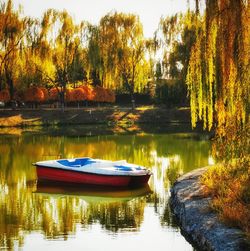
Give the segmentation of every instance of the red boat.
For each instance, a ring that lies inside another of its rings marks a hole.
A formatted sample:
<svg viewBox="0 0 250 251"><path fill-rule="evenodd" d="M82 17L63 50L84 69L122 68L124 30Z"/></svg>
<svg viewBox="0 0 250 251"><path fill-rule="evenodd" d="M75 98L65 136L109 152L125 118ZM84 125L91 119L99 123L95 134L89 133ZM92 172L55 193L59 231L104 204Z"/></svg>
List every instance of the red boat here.
<svg viewBox="0 0 250 251"><path fill-rule="evenodd" d="M77 158L73 159L63 159L46 161L42 161L34 163L37 168L37 175L39 180L46 180L70 183L84 184L91 185L97 185L117 187L138 186L142 185L147 183L151 175L151 171L143 167L134 164L130 164L123 160L121 161L111 161L88 158Z"/></svg>

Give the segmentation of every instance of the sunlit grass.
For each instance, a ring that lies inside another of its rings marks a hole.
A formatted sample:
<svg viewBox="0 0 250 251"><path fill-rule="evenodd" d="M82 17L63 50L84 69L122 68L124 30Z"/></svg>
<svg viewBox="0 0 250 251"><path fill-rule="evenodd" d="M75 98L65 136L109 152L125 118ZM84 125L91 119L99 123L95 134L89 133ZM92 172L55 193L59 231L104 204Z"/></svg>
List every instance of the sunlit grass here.
<svg viewBox="0 0 250 251"><path fill-rule="evenodd" d="M41 123L41 118L39 116L32 118L23 118L22 114L18 114L18 115L11 116L11 115L7 117L0 117L0 126L3 127L15 126L26 125L32 124L33 125L40 125Z"/></svg>
<svg viewBox="0 0 250 251"><path fill-rule="evenodd" d="M137 107L136 110L140 111L144 111L158 108L154 105L142 105L144 106Z"/></svg>
<svg viewBox="0 0 250 251"><path fill-rule="evenodd" d="M238 227L245 231L248 237L250 237L250 158L245 158L237 161L234 164L216 165L210 168L206 174L202 177L202 181L206 186L207 190L205 191L210 194L213 198L212 206L219 214L222 220L231 226Z"/></svg>

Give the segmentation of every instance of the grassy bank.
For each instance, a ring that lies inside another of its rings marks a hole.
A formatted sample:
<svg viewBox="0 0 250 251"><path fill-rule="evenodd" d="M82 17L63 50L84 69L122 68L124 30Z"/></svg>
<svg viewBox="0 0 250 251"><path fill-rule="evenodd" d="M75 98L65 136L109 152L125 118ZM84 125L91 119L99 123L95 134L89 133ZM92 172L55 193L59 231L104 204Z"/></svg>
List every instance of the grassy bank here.
<svg viewBox="0 0 250 251"><path fill-rule="evenodd" d="M51 109L45 108L41 109L31 109L9 110L0 110L0 127L17 127L38 126L61 125L98 124L118 124L126 127L135 124L151 123L153 124L176 123L185 123L190 124L190 112L189 108L179 108L167 109L163 107L145 106L139 107L133 110L128 107L121 107L116 106L112 107L88 108L68 108L63 112L58 109Z"/></svg>
<svg viewBox="0 0 250 251"><path fill-rule="evenodd" d="M203 183L206 185L206 192L213 196L213 201L212 206L219 214L222 220L231 226L235 226L240 228L245 231L250 239L250 164L249 159L247 160L237 162L237 165L231 164L217 165L210 169L202 178Z"/></svg>
<svg viewBox="0 0 250 251"><path fill-rule="evenodd" d="M230 133L230 130L227 130L227 137L218 137L214 139L213 146L213 155L217 157L220 162L212 168L203 176L202 181L206 185L207 191L213 198L212 207L218 212L222 219L230 225L239 227L245 231L250 238L250 156L249 152L250 148L249 141L250 124L248 120L243 129L234 133Z"/></svg>

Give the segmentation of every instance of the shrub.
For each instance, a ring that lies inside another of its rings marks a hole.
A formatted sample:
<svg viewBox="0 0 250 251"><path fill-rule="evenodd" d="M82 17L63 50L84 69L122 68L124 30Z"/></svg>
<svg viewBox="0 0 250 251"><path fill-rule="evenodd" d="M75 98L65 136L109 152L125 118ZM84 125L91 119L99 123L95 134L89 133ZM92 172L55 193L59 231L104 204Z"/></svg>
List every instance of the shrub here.
<svg viewBox="0 0 250 251"><path fill-rule="evenodd" d="M202 181L206 186L207 192L212 196L213 200L212 205L215 210L219 212L221 219L226 222L230 225L238 227L243 229L250 236L250 202L249 198L250 184L250 161L248 157L244 159L235 161L233 164L225 163L210 168L206 174L202 177Z"/></svg>
<svg viewBox="0 0 250 251"><path fill-rule="evenodd" d="M79 87L80 88L75 88L72 93L72 95L73 101L77 101L78 102L83 101L87 99L87 94L83 88Z"/></svg>
<svg viewBox="0 0 250 251"><path fill-rule="evenodd" d="M7 102L11 101L10 100L10 94L8 90L7 89L3 89L5 90L0 91L0 101Z"/></svg>
<svg viewBox="0 0 250 251"><path fill-rule="evenodd" d="M48 90L44 87L39 88L41 89L44 95L44 100L43 101L45 102L49 100L49 95Z"/></svg>
<svg viewBox="0 0 250 251"><path fill-rule="evenodd" d="M44 101L44 94L41 88L34 86L31 87L27 89L26 90L24 94L24 98L26 102L40 103L40 102Z"/></svg>
<svg viewBox="0 0 250 251"><path fill-rule="evenodd" d="M51 101L58 101L59 99L59 94L58 89L54 87L55 88L51 88L48 94L48 99Z"/></svg>
<svg viewBox="0 0 250 251"><path fill-rule="evenodd" d="M65 100L66 102L70 102L74 101L74 95L73 97L74 89L72 88L67 88L66 91L65 96Z"/></svg>

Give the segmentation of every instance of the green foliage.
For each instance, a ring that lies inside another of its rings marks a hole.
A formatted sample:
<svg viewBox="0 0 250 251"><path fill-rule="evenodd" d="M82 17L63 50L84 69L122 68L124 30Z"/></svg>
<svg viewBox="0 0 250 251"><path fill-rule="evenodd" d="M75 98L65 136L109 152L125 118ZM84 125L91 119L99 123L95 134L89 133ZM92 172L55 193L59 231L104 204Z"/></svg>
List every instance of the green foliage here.
<svg viewBox="0 0 250 251"><path fill-rule="evenodd" d="M90 25L88 28L89 30L89 36L88 49L88 53L89 71L90 77L92 80L94 85L97 85L101 83L100 78L100 74L102 73L103 69L102 58L100 48L100 33L98 28L99 27Z"/></svg>
<svg viewBox="0 0 250 251"><path fill-rule="evenodd" d="M183 106L188 105L188 100L187 102L185 83L182 82L182 80L158 80L157 82L156 80L155 100L156 103L162 103L167 105L168 106Z"/></svg>
<svg viewBox="0 0 250 251"><path fill-rule="evenodd" d="M156 69L155 74L156 80L159 80L162 76L161 62L159 60L156 64Z"/></svg>
<svg viewBox="0 0 250 251"><path fill-rule="evenodd" d="M195 24L196 18L196 14L192 12L188 11L185 15L181 14L177 14L171 17L162 18L160 22L160 28L163 34L164 38L164 45L165 49L163 65L165 66L165 74L168 79L174 79L175 85L167 86L157 86L157 89L161 92L167 92L167 95L165 95L167 103L172 103L173 100L175 104L176 103L183 103L183 96L184 98L184 103L186 103L185 97L187 96L187 89L185 85L185 81L187 76L187 71L189 63L191 49L195 42L197 38L196 30L197 26Z"/></svg>

